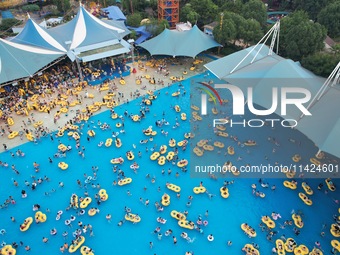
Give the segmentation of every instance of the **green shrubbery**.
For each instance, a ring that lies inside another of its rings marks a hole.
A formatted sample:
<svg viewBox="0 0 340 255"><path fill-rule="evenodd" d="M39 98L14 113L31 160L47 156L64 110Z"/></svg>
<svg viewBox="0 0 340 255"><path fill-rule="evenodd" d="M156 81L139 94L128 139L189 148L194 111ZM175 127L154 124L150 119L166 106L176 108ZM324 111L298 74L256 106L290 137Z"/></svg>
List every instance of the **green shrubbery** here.
<svg viewBox="0 0 340 255"><path fill-rule="evenodd" d="M14 26L16 26L22 24L22 21L14 18L9 18L7 19L3 19L0 25L0 31L6 31L10 29Z"/></svg>
<svg viewBox="0 0 340 255"><path fill-rule="evenodd" d="M28 4L30 5L26 5L22 6L22 10L25 12L35 12L40 11L40 7L38 5L34 4Z"/></svg>

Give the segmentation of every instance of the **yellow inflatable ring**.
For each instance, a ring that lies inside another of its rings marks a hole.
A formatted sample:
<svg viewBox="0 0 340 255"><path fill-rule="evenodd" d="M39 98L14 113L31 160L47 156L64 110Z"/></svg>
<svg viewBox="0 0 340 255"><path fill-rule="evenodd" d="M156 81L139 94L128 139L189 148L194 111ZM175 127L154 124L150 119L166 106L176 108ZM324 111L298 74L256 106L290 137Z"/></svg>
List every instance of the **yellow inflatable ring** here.
<svg viewBox="0 0 340 255"><path fill-rule="evenodd" d="M140 117L138 115L134 115L132 118L133 121L135 122L140 121Z"/></svg>
<svg viewBox="0 0 340 255"><path fill-rule="evenodd" d="M63 170L69 169L68 168L68 164L64 162L59 162L58 165L59 168Z"/></svg>
<svg viewBox="0 0 340 255"><path fill-rule="evenodd" d="M84 236L80 236L79 238L74 241L73 240L73 244L71 244L68 251L70 252L68 253L73 253L85 242L85 238Z"/></svg>
<svg viewBox="0 0 340 255"><path fill-rule="evenodd" d="M179 191L180 193L181 189L179 186L172 184L167 184L166 187L171 190L178 193Z"/></svg>
<svg viewBox="0 0 340 255"><path fill-rule="evenodd" d="M205 193L206 192L206 188L204 187L194 187L193 190L194 193L197 194Z"/></svg>
<svg viewBox="0 0 340 255"><path fill-rule="evenodd" d="M182 213L179 212L175 210L174 210L170 212L171 217L172 217L178 220L186 220L186 216Z"/></svg>
<svg viewBox="0 0 340 255"><path fill-rule="evenodd" d="M158 152L154 152L150 157L151 160L156 160L160 155L160 153Z"/></svg>
<svg viewBox="0 0 340 255"><path fill-rule="evenodd" d="M119 180L118 183L119 186L123 186L131 183L132 182L132 178L124 178L126 179Z"/></svg>
<svg viewBox="0 0 340 255"><path fill-rule="evenodd" d="M12 131L8 136L9 139L12 139L16 137L17 135L18 137L19 132L17 131Z"/></svg>
<svg viewBox="0 0 340 255"><path fill-rule="evenodd" d="M33 221L33 218L31 217L29 217L25 219L23 224L20 225L20 231L24 232L28 230Z"/></svg>

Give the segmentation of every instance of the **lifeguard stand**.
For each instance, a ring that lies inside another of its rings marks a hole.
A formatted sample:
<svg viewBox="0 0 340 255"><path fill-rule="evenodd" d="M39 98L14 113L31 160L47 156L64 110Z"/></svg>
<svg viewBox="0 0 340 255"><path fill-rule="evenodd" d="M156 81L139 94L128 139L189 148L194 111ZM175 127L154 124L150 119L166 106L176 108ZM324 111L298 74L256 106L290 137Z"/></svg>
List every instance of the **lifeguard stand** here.
<svg viewBox="0 0 340 255"><path fill-rule="evenodd" d="M176 23L180 22L179 21L179 0L158 0L158 20L164 19L168 21L170 28L176 28Z"/></svg>

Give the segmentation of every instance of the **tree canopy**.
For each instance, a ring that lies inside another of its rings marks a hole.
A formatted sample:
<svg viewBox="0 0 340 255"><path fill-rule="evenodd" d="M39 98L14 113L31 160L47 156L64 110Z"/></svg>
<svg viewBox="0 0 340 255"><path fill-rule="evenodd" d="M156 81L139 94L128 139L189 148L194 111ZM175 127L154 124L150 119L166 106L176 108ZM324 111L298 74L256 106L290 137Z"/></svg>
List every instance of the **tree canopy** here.
<svg viewBox="0 0 340 255"><path fill-rule="evenodd" d="M40 7L36 4L28 4L30 5L25 5L21 7L22 9L22 11L27 12L35 12L40 10Z"/></svg>
<svg viewBox="0 0 340 255"><path fill-rule="evenodd" d="M10 29L14 26L16 26L22 24L22 21L14 18L6 18L8 19L3 19L1 22L0 27L0 31L6 31Z"/></svg>
<svg viewBox="0 0 340 255"><path fill-rule="evenodd" d="M219 22L219 25L215 27L214 32L213 30L214 37L220 44L225 45L232 42L242 41L246 44L254 43L261 39L263 35L260 24L257 20L253 19L246 19L240 15L232 12L223 12L222 30L221 27L221 22Z"/></svg>
<svg viewBox="0 0 340 255"><path fill-rule="evenodd" d="M189 21L190 22L193 24L197 23L197 22L200 17L200 15L192 8L190 3L188 3L181 8L180 13L180 21L185 22Z"/></svg>
<svg viewBox="0 0 340 255"><path fill-rule="evenodd" d="M245 28L244 27L244 32L242 36L242 38L245 44L247 45L251 44L255 44L257 42L261 39L263 35L263 31L261 29L260 23L254 19L247 19L244 24Z"/></svg>
<svg viewBox="0 0 340 255"><path fill-rule="evenodd" d="M332 37L339 37L340 35L340 1L335 2L328 5L323 9L321 11L318 16L318 22L326 27L328 31L328 35Z"/></svg>
<svg viewBox="0 0 340 255"><path fill-rule="evenodd" d="M140 25L141 20L143 19L141 14L138 12L135 13L127 16L127 20L126 21L127 25L134 27L139 27Z"/></svg>
<svg viewBox="0 0 340 255"><path fill-rule="evenodd" d="M219 15L219 11L218 6L213 3L212 0L191 0L190 3L192 10L198 14L200 18L199 21L199 23L204 24L208 24L215 20L217 15Z"/></svg>
<svg viewBox="0 0 340 255"><path fill-rule="evenodd" d="M340 53L315 53L315 54L307 56L308 57L303 58L301 62L302 66L316 74L324 77L328 77L333 70L339 62L340 60Z"/></svg>
<svg viewBox="0 0 340 255"><path fill-rule="evenodd" d="M298 11L281 20L280 45L280 50L281 54L285 56L294 60L300 60L300 59L323 49L324 47L324 40L326 36L326 30L323 26L318 23L309 20L307 13L302 11Z"/></svg>
<svg viewBox="0 0 340 255"><path fill-rule="evenodd" d="M317 19L317 17L321 10L326 7L329 3L333 2L335 0L293 0L293 5L294 9L299 10L303 10L307 12L310 19L314 20L315 22Z"/></svg>
<svg viewBox="0 0 340 255"><path fill-rule="evenodd" d="M63 13L67 13L71 8L70 0L53 0L53 4L55 4L56 5L59 12Z"/></svg>
<svg viewBox="0 0 340 255"><path fill-rule="evenodd" d="M222 10L227 10L229 12L237 13L241 14L242 12L243 4L241 0L237 0L233 1L224 1L222 5L220 5Z"/></svg>
<svg viewBox="0 0 340 255"><path fill-rule="evenodd" d="M145 9L146 8L150 7L154 9L155 10L157 10L157 0L124 0L123 2L122 0L122 5L123 9L132 14L136 12L143 12Z"/></svg>
<svg viewBox="0 0 340 255"><path fill-rule="evenodd" d="M224 19L222 26L221 25L221 24L215 27L213 31L214 39L223 46L224 46L230 42L230 41L235 39L236 35L236 28L234 22L230 19L226 19L225 21Z"/></svg>
<svg viewBox="0 0 340 255"><path fill-rule="evenodd" d="M242 8L242 14L240 13L244 18L249 19L254 19L259 22L261 26L264 26L266 24L267 18L267 12L266 7L262 1L260 0L250 0L250 1L244 4Z"/></svg>
<svg viewBox="0 0 340 255"><path fill-rule="evenodd" d="M167 20L163 20L165 19L159 21L156 19L150 19L150 22L145 25L146 26L146 30L152 34L154 36L156 36L163 32L165 28L169 28L169 24Z"/></svg>

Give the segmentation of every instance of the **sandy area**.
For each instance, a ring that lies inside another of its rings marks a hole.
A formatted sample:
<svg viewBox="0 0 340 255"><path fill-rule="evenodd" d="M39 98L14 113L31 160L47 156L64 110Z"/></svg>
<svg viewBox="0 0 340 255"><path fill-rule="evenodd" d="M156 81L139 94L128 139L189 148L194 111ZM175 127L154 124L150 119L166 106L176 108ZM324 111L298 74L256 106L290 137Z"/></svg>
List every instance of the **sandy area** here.
<svg viewBox="0 0 340 255"><path fill-rule="evenodd" d="M118 78L112 81L117 85L118 89L113 99L118 99L118 91L124 93L124 99L132 100L136 97L130 97L130 93L134 93L137 89L141 95L145 95L147 90L156 90L172 84L171 76L188 78L205 70L206 69L202 66L211 59L203 58L203 62L197 65L194 71L189 70L194 60L190 57L185 59L181 59L178 65L172 65L168 64L167 68L170 73L167 77L162 73L158 72L157 68L147 66L147 70L142 70L138 69L136 61L134 65L129 64L137 69L137 73L132 73L128 76L124 77L127 85L120 85ZM90 105L96 102L102 102L103 97L107 94L107 91L100 91L98 86L88 86L79 93L83 98L82 104L70 107L67 114L62 113L56 124L53 117L58 110L62 107L58 106L52 109L50 113L42 112L35 110L29 111L29 116L13 113L11 117L13 118L14 124L10 127L12 131L23 131L23 121L27 122L28 118L33 116L34 122L26 127L29 129L34 130L33 124L39 121L43 121L43 126L52 132L58 130L58 127L62 127L71 119L76 115L76 110L80 110L85 109L86 105ZM2 138L2 144L5 143L8 149L15 147L28 141L24 135L22 139L18 136L12 139L8 138L8 132L5 127L6 134ZM142 78L142 85L136 85L136 78L146 75L149 75L155 79L157 84L158 80L164 80L164 85L155 84L150 84L146 78ZM97 114L110 108L104 106L94 114ZM94 98L86 98L86 93L94 95ZM74 100L70 95L66 100L70 102ZM52 93L50 100L54 99L57 95ZM187 74L183 75L183 70L187 70ZM148 87L144 90L140 89L144 86ZM41 100L46 100L46 98L38 98ZM0 126L4 126L3 120ZM0 150L4 150L2 146Z"/></svg>

